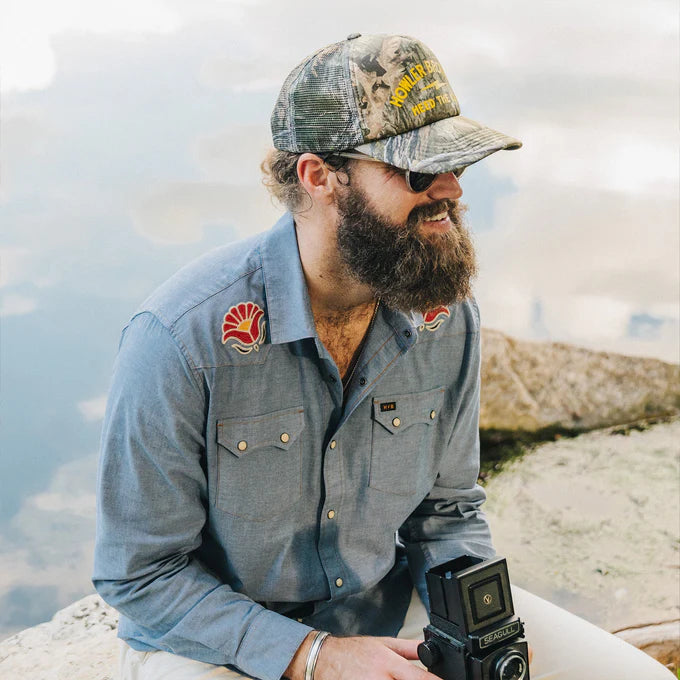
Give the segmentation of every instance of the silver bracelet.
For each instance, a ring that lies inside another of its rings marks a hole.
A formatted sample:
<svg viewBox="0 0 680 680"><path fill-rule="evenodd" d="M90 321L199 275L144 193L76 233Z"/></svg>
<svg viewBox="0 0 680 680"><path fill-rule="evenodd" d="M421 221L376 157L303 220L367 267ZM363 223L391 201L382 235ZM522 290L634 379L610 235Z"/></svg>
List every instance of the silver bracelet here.
<svg viewBox="0 0 680 680"><path fill-rule="evenodd" d="M313 640L306 661L304 680L313 680L318 657L322 645L326 638L330 635L328 632L318 631Z"/></svg>

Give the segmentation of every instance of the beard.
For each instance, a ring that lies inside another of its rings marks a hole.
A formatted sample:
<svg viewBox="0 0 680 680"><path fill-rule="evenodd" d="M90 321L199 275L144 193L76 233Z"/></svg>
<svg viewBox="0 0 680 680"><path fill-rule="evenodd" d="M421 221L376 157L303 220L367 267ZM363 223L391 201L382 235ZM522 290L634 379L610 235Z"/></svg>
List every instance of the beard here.
<svg viewBox="0 0 680 680"><path fill-rule="evenodd" d="M471 283L477 272L475 252L471 238L463 223L464 206L458 202L446 199L427 205L413 208L405 224L394 223L379 214L370 206L368 196L360 189L348 185L345 192L336 195L336 205L339 215L337 234L338 250L347 273L356 280L369 287L388 307L405 312L416 311L423 313L441 306L463 301L471 296ZM423 221L440 214L446 210L453 226L447 233L420 234L420 226Z"/></svg>

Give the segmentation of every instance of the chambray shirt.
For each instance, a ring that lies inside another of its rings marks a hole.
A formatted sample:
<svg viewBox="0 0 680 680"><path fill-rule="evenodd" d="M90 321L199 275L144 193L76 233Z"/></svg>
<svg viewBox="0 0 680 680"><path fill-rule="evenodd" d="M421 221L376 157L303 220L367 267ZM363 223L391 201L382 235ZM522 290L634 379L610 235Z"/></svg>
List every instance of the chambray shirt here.
<svg viewBox="0 0 680 680"><path fill-rule="evenodd" d="M229 665L263 680L278 680L306 635L314 628L345 634L395 635L402 625L413 582L426 602L424 570L463 553L487 557L493 554L488 526L480 507L486 497L477 480L480 346L478 309L472 300L428 315L406 315L380 306L346 395L336 365L316 334L292 220L289 214L263 235L212 251L179 271L147 300L123 331L104 422L98 486L97 533L93 582L104 599L120 611L119 636L136 650L164 650L214 664Z"/></svg>

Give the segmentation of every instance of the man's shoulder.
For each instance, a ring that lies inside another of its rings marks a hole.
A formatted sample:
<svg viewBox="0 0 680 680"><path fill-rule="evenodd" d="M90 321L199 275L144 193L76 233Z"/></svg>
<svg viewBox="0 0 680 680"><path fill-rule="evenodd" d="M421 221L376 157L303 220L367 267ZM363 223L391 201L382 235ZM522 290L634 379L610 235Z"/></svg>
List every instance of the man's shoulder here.
<svg viewBox="0 0 680 680"><path fill-rule="evenodd" d="M457 306L459 315L464 318L465 327L467 333L472 333L479 334L481 329L480 314L478 303L474 297L472 296L457 304Z"/></svg>
<svg viewBox="0 0 680 680"><path fill-rule="evenodd" d="M242 291L236 289L243 288L242 295L258 292L251 288L261 288L262 277L257 275L262 267L261 246L268 233L264 232L248 238L218 247L200 256L184 266L162 284L141 304L136 313L150 312L169 328L175 327L179 320L187 315L200 314L204 308L216 304L220 304L223 297L237 295Z"/></svg>

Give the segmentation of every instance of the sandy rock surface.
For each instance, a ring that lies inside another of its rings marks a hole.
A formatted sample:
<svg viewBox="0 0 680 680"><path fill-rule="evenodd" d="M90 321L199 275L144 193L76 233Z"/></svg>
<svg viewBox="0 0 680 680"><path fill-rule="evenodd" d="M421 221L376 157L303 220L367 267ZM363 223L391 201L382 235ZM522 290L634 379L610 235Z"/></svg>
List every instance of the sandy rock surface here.
<svg viewBox="0 0 680 680"><path fill-rule="evenodd" d="M117 680L118 642L116 636L117 612L104 603L98 595L91 595L57 612L51 621L26 630L0 642L0 679L5 680Z"/></svg>
<svg viewBox="0 0 680 680"><path fill-rule="evenodd" d="M487 482L487 510L497 552L507 558L511 579L517 584L610 631L650 624L676 622L680 617L678 526L680 511L680 419L641 431L613 428L541 445L509 465ZM673 624L663 634L675 629L675 663L680 662L680 626Z"/></svg>
<svg viewBox="0 0 680 680"><path fill-rule="evenodd" d="M550 427L580 430L599 428L663 414L676 414L680 412L680 366L658 360L633 357L604 352L598 352L561 343L519 341L493 330L483 329L482 334L482 384L480 426L482 430L534 431Z"/></svg>

